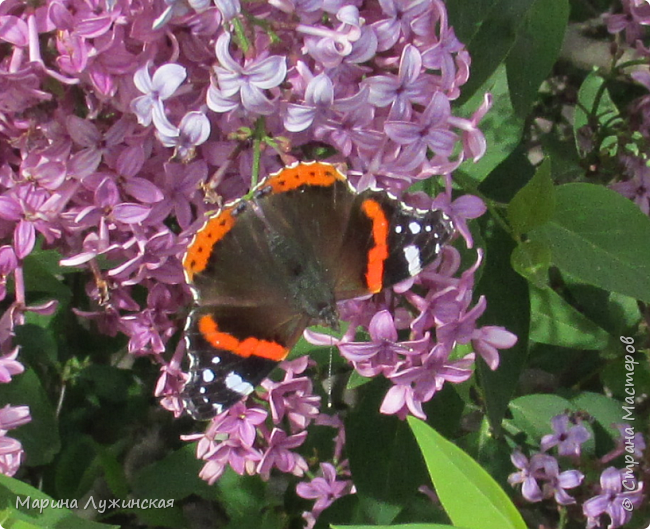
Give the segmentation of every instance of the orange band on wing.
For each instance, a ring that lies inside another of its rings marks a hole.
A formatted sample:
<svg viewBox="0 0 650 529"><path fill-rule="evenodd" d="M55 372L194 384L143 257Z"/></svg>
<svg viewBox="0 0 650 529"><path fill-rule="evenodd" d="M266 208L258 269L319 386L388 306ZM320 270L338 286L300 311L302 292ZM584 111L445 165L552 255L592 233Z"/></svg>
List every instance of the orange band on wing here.
<svg viewBox="0 0 650 529"><path fill-rule="evenodd" d="M297 188L305 184L327 187L332 185L338 180L345 181L346 179L335 167L329 164L314 162L316 163L301 163L294 167L282 169L277 175L269 177L265 184L271 186L274 193L286 192Z"/></svg>
<svg viewBox="0 0 650 529"><path fill-rule="evenodd" d="M205 340L215 348L225 350L242 357L246 358L252 356L262 357L270 360L279 361L283 360L288 354L288 350L276 342L250 337L240 341L230 334L219 330L217 323L211 315L203 315L198 322L198 327L199 331Z"/></svg>
<svg viewBox="0 0 650 529"><path fill-rule="evenodd" d="M201 229L196 234L183 259L183 264L188 280L192 281L195 274L203 271L206 267L214 246L233 227L235 220L230 209L226 209L211 217Z"/></svg>
<svg viewBox="0 0 650 529"><path fill-rule="evenodd" d="M384 263L388 256L388 220L380 204L376 200L369 199L362 202L362 210L372 222L372 233L374 245L368 253L368 261L366 275L366 280L368 287L372 293L377 293L382 290L383 282Z"/></svg>

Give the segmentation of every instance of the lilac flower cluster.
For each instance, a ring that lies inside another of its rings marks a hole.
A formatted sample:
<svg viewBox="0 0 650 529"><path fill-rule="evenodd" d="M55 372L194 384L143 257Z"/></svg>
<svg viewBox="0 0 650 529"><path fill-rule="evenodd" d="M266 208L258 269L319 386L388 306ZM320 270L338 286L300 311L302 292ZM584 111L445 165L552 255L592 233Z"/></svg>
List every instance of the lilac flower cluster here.
<svg viewBox="0 0 650 529"><path fill-rule="evenodd" d="M179 259L211 204L241 196L257 179L296 159L300 151L325 146L336 153L328 160L347 164L351 180L361 189L375 184L400 194L415 181L439 175L445 188L434 200L422 194L405 197L415 205L447 211L470 248L473 242L466 222L484 213L484 203L472 195L451 200L451 172L465 160L480 159L487 145L477 125L492 104L489 95L469 120L453 115L451 105L469 76L470 57L449 26L443 0L277 0L240 4L238 0L191 1L179 0L46 0L34 8L20 0L0 2L0 41L7 52L0 56L0 230L8 243L0 248L0 294L12 276L16 298L0 320L0 364L7 380L22 371L13 342L14 327L23 323L26 310L52 314L55 302L31 308L25 303L24 261L38 245L59 251L63 265L87 269L92 311L75 310L78 316L92 320L103 334L127 334L129 353L149 356L162 367L155 393L164 407L179 415L183 412L178 396L187 376L182 372L183 341L169 360L163 357L169 339L183 326L177 315L191 302ZM394 383L381 408L384 413L424 415L421 407L447 382L465 381L478 352L493 370L498 364L498 349L511 347L517 338L503 328L476 326L487 305L484 297L472 306L474 274L483 259L480 250L475 265L459 275L460 252L448 247L436 263L418 278L372 299L350 301L341 307L342 317L350 322L349 330L336 344L363 376L385 375ZM295 449L304 441L306 426L318 417L317 398L301 369L289 365L285 382L265 384L270 414L255 403L248 409L241 405L214 420L199 443L199 456L207 461L202 476L213 482L228 464L237 471L268 476L273 468L303 476L308 467ZM337 462L322 468L323 480L301 488L306 498L319 498L317 510L350 486L334 484L333 467L344 484L345 465ZM358 327L369 331L370 343L354 341ZM474 351L452 359L457 344ZM135 287L148 293L144 303L136 301ZM310 334L315 343L334 339Z"/></svg>
<svg viewBox="0 0 650 529"><path fill-rule="evenodd" d="M625 46L632 48L638 61L645 64L645 68L636 68L629 75L632 81L646 89L648 93L634 100L627 111L632 118L626 121L630 129L620 136L626 138L626 142L619 151L618 155L624 178L612 184L612 188L624 196L634 201L646 215L650 215L650 159L647 146L650 141L650 72L647 67L650 63L650 48L645 45L643 40L647 32L646 28L650 25L650 5L644 0L621 0L622 13L610 14L605 15L605 20L609 33L622 36Z"/></svg>
<svg viewBox="0 0 650 529"><path fill-rule="evenodd" d="M338 498L355 491L347 469L347 461L342 459L345 442L345 433L342 420L336 415L320 413L320 397L313 395L313 381L303 373L314 362L304 355L296 360L282 362L279 367L286 372L282 382L264 381L256 403L252 404L239 403L214 419L204 433L182 436L185 441L197 441L197 457L206 461L199 477L213 484L229 466L239 474L258 474L267 480L274 469L300 477L312 478L297 485L297 492L301 497L315 501L312 511L303 513L309 527L313 526L319 514ZM337 433L333 436L334 448L332 463L320 462L320 476L313 477L305 459L296 451L306 440L308 426L313 423L334 428Z"/></svg>
<svg viewBox="0 0 650 529"><path fill-rule="evenodd" d="M278 383L268 380L264 382L265 392L262 397L269 404L265 407L257 404L247 407L242 401L213 420L205 432L183 437L189 441L198 440L197 456L207 461L200 476L211 484L220 477L228 465L241 475L258 473L268 478L271 469L275 467L284 472L302 476L308 468L304 458L292 450L301 445L307 436L307 428L319 415L320 397L313 395L311 378L300 376L309 365L309 357L302 357L294 361L282 363L281 367L285 372L285 379ZM288 427L288 436L283 426Z"/></svg>
<svg viewBox="0 0 650 529"><path fill-rule="evenodd" d="M614 529L622 526L629 522L635 509L643 503L643 484L629 467L622 469L611 466L604 468L606 464L626 451L625 432L627 425L616 425L621 434L616 447L597 462L601 470L599 485L584 482L585 474L579 470L571 469L560 472L560 465L570 461L586 470L594 470L588 467L590 463L581 460L582 446L591 436L577 415L562 414L552 418L551 422L554 433L543 436L540 444L541 452L535 452L529 459L518 448L511 456L512 463L519 470L509 476L508 481L512 486L520 484L523 497L530 502L538 502L552 497L559 506L569 506L577 503L576 497L569 495L565 489L576 489L581 485L584 490L579 491L583 514L587 521L587 529L603 527L602 515L606 513L609 517L608 529ZM637 433L634 439L634 453L640 462L646 444L641 435ZM553 447L557 448L557 457L552 456L548 452Z"/></svg>

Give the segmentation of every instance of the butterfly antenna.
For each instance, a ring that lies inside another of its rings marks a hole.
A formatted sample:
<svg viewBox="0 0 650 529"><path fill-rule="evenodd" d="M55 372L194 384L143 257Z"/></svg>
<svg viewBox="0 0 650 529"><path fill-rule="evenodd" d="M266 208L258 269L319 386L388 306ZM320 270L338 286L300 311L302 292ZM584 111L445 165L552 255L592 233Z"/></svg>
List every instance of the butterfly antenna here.
<svg viewBox="0 0 650 529"><path fill-rule="evenodd" d="M326 389L328 398L327 405L328 409L332 408L332 402L333 380L333 347L334 349L333 339L331 339L329 351L328 371L327 382L327 387Z"/></svg>

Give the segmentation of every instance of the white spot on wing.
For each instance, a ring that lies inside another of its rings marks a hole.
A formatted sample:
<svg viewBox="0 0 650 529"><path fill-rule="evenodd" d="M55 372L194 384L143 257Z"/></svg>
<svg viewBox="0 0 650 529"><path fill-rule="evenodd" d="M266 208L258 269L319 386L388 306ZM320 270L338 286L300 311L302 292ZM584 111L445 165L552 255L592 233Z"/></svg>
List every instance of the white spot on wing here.
<svg viewBox="0 0 650 529"><path fill-rule="evenodd" d="M408 265L409 274L413 276L417 274L421 271L422 267L421 268L420 252L416 245L409 245L404 248L404 255Z"/></svg>
<svg viewBox="0 0 650 529"><path fill-rule="evenodd" d="M409 223L409 229L413 235L417 235L421 231L421 227L419 223L415 221L413 221Z"/></svg>
<svg viewBox="0 0 650 529"><path fill-rule="evenodd" d="M214 356L211 361L213 363L211 364L216 364L220 363L221 360L220 357L216 356Z"/></svg>
<svg viewBox="0 0 650 529"><path fill-rule="evenodd" d="M396 232L394 233L401 234L403 230L403 229L401 225L397 225L394 230Z"/></svg>
<svg viewBox="0 0 650 529"><path fill-rule="evenodd" d="M210 369L204 369L202 372L202 378L205 383L209 383L213 381L215 378L214 372Z"/></svg>
<svg viewBox="0 0 650 529"><path fill-rule="evenodd" d="M224 382L227 388L233 391L242 395L247 395L251 393L255 388L249 383L244 381L241 376L234 372L230 372L226 377Z"/></svg>

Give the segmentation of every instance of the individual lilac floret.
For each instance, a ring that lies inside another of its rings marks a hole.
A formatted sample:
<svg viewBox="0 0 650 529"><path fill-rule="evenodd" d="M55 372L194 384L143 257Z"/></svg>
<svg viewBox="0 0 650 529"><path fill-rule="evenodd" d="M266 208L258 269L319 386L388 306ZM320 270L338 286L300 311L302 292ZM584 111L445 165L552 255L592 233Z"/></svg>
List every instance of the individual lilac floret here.
<svg viewBox="0 0 650 529"><path fill-rule="evenodd" d="M557 503L561 505L575 504L575 499L564 490L577 487L582 481L584 477L582 473L576 470L568 470L560 473L557 460L547 454L539 453L534 454L529 460L519 451L515 451L511 456L511 461L520 470L508 476L508 483L513 486L522 483L522 494L525 499L531 502L538 502L546 498L554 497Z"/></svg>
<svg viewBox="0 0 650 529"><path fill-rule="evenodd" d="M421 405L430 400L443 387L445 382L449 382L457 384L464 382L470 378L475 360L475 356L472 352L459 360L449 360L450 351L442 344L437 344L427 353L417 358L412 367L408 367L388 377L396 385L390 388L385 397L380 408L381 412L387 414L396 414L403 419L410 413L422 419L427 419Z"/></svg>
<svg viewBox="0 0 650 529"><path fill-rule="evenodd" d="M217 40L215 49L219 65L214 68L217 77L218 87L211 85L208 92L207 101L208 107L214 111L220 113L226 112L239 108L240 104L248 111L256 114L267 115L271 114L276 110L276 106L263 92L276 87L285 79L287 71L285 58L277 55L265 57L261 56L247 62L243 67L230 54L229 47L231 38L229 33L223 33Z"/></svg>
<svg viewBox="0 0 650 529"><path fill-rule="evenodd" d="M18 346L9 353L1 357L0 358L0 383L7 383L11 381L13 376L24 372L24 366L16 360L19 350Z"/></svg>
<svg viewBox="0 0 650 529"><path fill-rule="evenodd" d="M207 461L199 474L200 478L212 484L220 477L226 469L228 465L236 472L241 475L245 473L251 475L255 472L255 467L261 459L261 454L259 450L250 447L244 444L238 439L230 440L230 439L217 445L212 452L208 453L204 457Z"/></svg>
<svg viewBox="0 0 650 529"><path fill-rule="evenodd" d="M336 18L341 24L334 29L312 25L300 24L296 27L296 31L306 34L305 47L309 54L319 63L328 69L335 69L343 63L352 64L362 63L372 58L377 50L377 40L375 32L369 27L365 25L365 20L360 16L358 8L352 5L343 5L336 13Z"/></svg>
<svg viewBox="0 0 650 529"><path fill-rule="evenodd" d="M152 222L163 222L168 216L173 214L182 229L187 229L192 222L192 203L196 190L208 175L208 167L204 160L199 160L189 163L164 163L164 174L159 175L160 186L164 194L165 200L155 203L148 218Z"/></svg>
<svg viewBox="0 0 650 529"><path fill-rule="evenodd" d="M606 529L614 529L622 526L629 522L632 516L633 510L642 504L643 496L643 483L638 483L635 478L626 475L627 470L621 470L613 467L609 467L601 473L600 482L601 490L600 494L587 500L583 505L583 512L588 519L587 528L591 529L600 526L600 519L603 514L608 514L610 521Z"/></svg>
<svg viewBox="0 0 650 529"><path fill-rule="evenodd" d="M21 442L6 435L7 431L27 423L31 421L31 417L27 406L14 406L7 405L0 410L0 473L10 476L14 475L20 466L24 457L24 453Z"/></svg>
<svg viewBox="0 0 650 529"><path fill-rule="evenodd" d="M15 187L0 197L0 218L15 223L14 234L14 247L17 258L22 259L32 251L36 242L36 231L40 232L49 244L61 236L61 231L58 225L58 216L69 198L70 193L62 193L52 194L44 189L31 186Z"/></svg>
<svg viewBox="0 0 650 529"><path fill-rule="evenodd" d="M430 99L429 103L422 114L418 116L416 122L403 120L387 121L384 125L384 130L389 138L403 146L403 157L412 161L410 167L415 168L424 162L427 157L427 149L431 149L434 153L448 158L452 153L457 136L450 128L448 121L451 114L450 100L441 92L435 92Z"/></svg>
<svg viewBox="0 0 650 529"><path fill-rule="evenodd" d="M567 470L560 473L557 460L552 457L548 456L542 459L543 470L542 479L545 481L543 489L545 499L554 496L556 502L560 505L568 505L576 503L575 499L566 492L565 489L571 489L579 486L584 478L583 474L577 470Z"/></svg>
<svg viewBox="0 0 650 529"><path fill-rule="evenodd" d="M306 71L301 73L305 77L311 77L305 90L304 103L291 103L287 105L284 121L285 128L291 132L301 132L313 126L315 130L315 135L320 135L328 129L323 127L331 119L336 119L341 115L355 111L367 103L367 90L363 89L349 97L334 99L334 85L330 77L324 72L312 77L310 72ZM297 71L305 69L297 67Z"/></svg>
<svg viewBox="0 0 650 529"><path fill-rule="evenodd" d="M184 410L180 394L185 384L190 377L181 370L181 362L185 352L184 341L179 341L172 359L162 367L160 376L156 384L154 391L154 396L161 398L160 403L163 408L172 412L175 418L180 417Z"/></svg>
<svg viewBox="0 0 650 529"><path fill-rule="evenodd" d="M399 65L398 75L380 75L367 78L363 82L370 88L369 102L378 107L384 107L391 105L388 120L410 120L412 112L412 104L416 103L425 106L435 88L431 77L422 73L422 59L419 50L414 46L409 44L403 49Z"/></svg>
<svg viewBox="0 0 650 529"><path fill-rule="evenodd" d="M293 435L289 435L281 429L274 428L267 440L268 446L256 470L263 478L268 479L270 475L271 470L275 467L282 472L286 473L290 473L297 476L302 476L309 467L302 456L293 450L303 444L307 436L306 430Z"/></svg>
<svg viewBox="0 0 650 529"><path fill-rule="evenodd" d="M299 483L296 488L297 493L301 498L317 500L315 501L311 514L316 517L333 503L337 499L349 493L351 489L352 482L349 480L339 480L337 474L336 468L330 463L321 463L320 466L322 477L317 477L308 482Z"/></svg>
<svg viewBox="0 0 650 529"><path fill-rule="evenodd" d="M492 370L496 369L499 362L498 349L506 349L511 347L517 342L517 337L512 333L500 327L488 326L477 328L477 320L483 313L487 307L485 297L481 296L476 305L467 312L463 311L455 320L443 325L438 330L438 341L448 344L458 343L463 344L472 343L474 349L485 361Z"/></svg>
<svg viewBox="0 0 650 529"><path fill-rule="evenodd" d="M184 441L198 441L197 448L197 458L207 461L199 474L201 478L211 484L217 480L229 465L236 472L241 475L245 473L251 475L255 473L257 466L262 458L262 453L254 444L256 433L256 429L265 419L267 412L257 408L246 409L243 403L239 403L213 419L208 428L203 434L196 434L181 436Z"/></svg>
<svg viewBox="0 0 650 529"><path fill-rule="evenodd" d="M309 357L304 356L289 362L283 362L282 367L286 372L283 382L276 383L268 379L264 381L262 385L268 392L266 398L268 399L274 424L279 424L286 416L288 420L291 431L295 433L306 428L319 415L320 397L313 394L313 385L311 379L305 376L295 376L302 374L307 368L310 362Z"/></svg>
<svg viewBox="0 0 650 529"><path fill-rule="evenodd" d="M650 168L642 163L636 164L634 176L625 181L612 184L611 187L620 194L634 201L645 215L650 215Z"/></svg>
<svg viewBox="0 0 650 529"><path fill-rule="evenodd" d="M379 0L380 7L387 17L373 24L373 28L377 34L378 42L378 50L383 51L387 50L396 44L400 38L408 38L411 34L411 25L415 18L421 15L430 9L431 0Z"/></svg>
<svg viewBox="0 0 650 529"><path fill-rule="evenodd" d="M522 494L524 498L530 502L540 502L543 498L543 493L538 481L542 477L541 472L544 467L544 460L551 457L540 453L532 455L530 461L525 455L519 451L515 451L511 456L512 464L520 470L512 474L508 478L508 483L512 486L522 483Z"/></svg>
<svg viewBox="0 0 650 529"><path fill-rule="evenodd" d="M7 245L0 247L0 300L4 299L6 295L6 284L8 276L13 273L18 265L17 259L14 251L11 246ZM4 382L6 381L1 379L3 378L0 371L0 382Z"/></svg>
<svg viewBox="0 0 650 529"><path fill-rule="evenodd" d="M354 364L356 370L363 376L372 377L381 373L388 374L393 371L395 365L402 355L413 355L422 354L429 342L429 337L425 336L417 340L399 342L398 333L392 314L387 310L378 311L372 318L369 325L370 341L356 342L343 340L337 345L343 356Z"/></svg>
<svg viewBox="0 0 650 529"><path fill-rule="evenodd" d="M153 120L156 127L164 130L169 126L162 101L171 98L187 76L186 69L178 64L168 63L161 66L157 69L152 78L149 73L149 62L144 67L136 71L134 78L134 82L139 91L146 95L135 98L131 103L131 108L136 115L140 124L144 126L149 126Z"/></svg>
<svg viewBox="0 0 650 529"><path fill-rule="evenodd" d="M206 142L209 137L211 129L209 119L201 112L193 111L188 113L182 118L178 127L164 128L157 128L156 135L163 145L167 147L175 147L175 153L181 161L188 162L194 157L196 147Z"/></svg>
<svg viewBox="0 0 650 529"><path fill-rule="evenodd" d="M253 407L247 408L243 402L239 402L229 410L227 414L222 415L214 421L214 427L218 429L220 433L227 433L231 438L235 437L239 439L247 446L253 446L256 436L256 428L266 420L268 412L260 408Z"/></svg>
<svg viewBox="0 0 650 529"><path fill-rule="evenodd" d="M546 435L541 440L541 450L545 452L554 446L558 446L558 454L561 456L572 456L579 457L581 452L581 445L587 441L590 437L589 431L581 424L574 424L566 414L554 416L551 420L552 427L555 433Z"/></svg>

